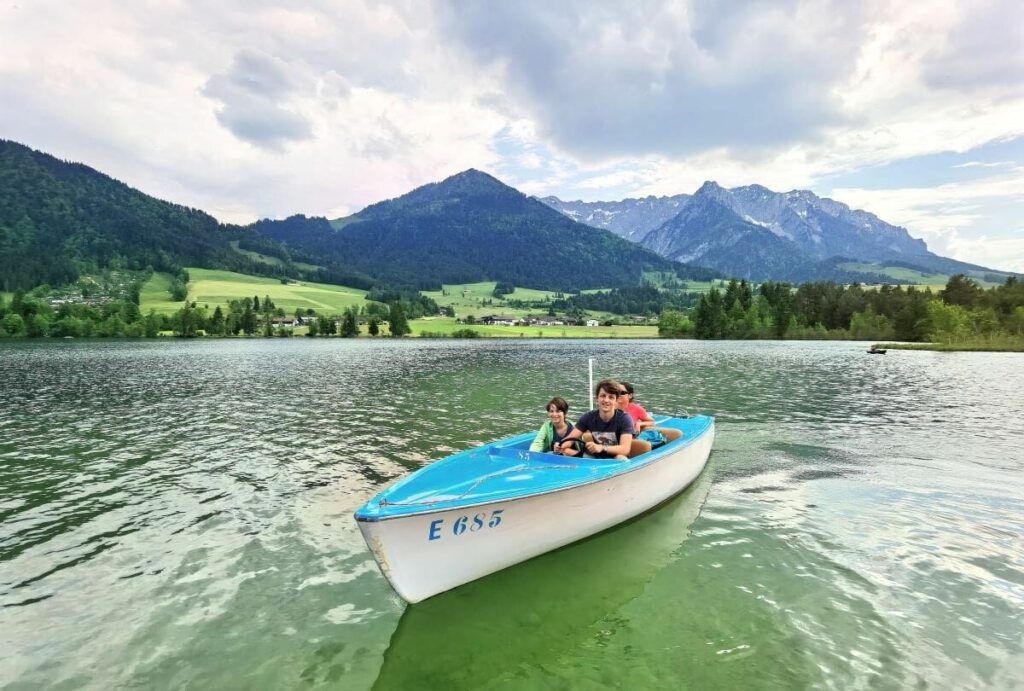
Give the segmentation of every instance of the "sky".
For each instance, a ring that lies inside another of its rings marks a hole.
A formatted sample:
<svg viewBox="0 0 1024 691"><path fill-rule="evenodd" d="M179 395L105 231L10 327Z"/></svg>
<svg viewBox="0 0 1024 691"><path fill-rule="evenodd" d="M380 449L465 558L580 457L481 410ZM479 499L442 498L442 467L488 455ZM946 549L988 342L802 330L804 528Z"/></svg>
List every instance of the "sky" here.
<svg viewBox="0 0 1024 691"><path fill-rule="evenodd" d="M296 214L339 217L472 167L486 171L526 193L592 201L693 192L707 179L728 187L757 183L777 191L809 189L905 227L940 254L998 269L1024 272L1024 2L1013 0L890 2L839 0L612 2L593 0L497 2L481 0L247 2L2 0L0 21L0 136L69 160L82 162L154 196L205 210L226 223Z"/></svg>

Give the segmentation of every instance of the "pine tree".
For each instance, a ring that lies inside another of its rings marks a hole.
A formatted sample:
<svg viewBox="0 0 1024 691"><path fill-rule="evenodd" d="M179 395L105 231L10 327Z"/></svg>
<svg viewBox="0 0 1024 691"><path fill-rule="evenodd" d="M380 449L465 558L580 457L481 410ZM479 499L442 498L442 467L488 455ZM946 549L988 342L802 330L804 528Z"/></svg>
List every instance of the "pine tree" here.
<svg viewBox="0 0 1024 691"><path fill-rule="evenodd" d="M212 334L219 335L223 335L224 332L225 320L223 312L219 304L215 309L214 313L211 319L210 328Z"/></svg>
<svg viewBox="0 0 1024 691"><path fill-rule="evenodd" d="M347 310L344 316L341 329L341 337L350 338L358 336L359 330L355 314L352 310Z"/></svg>
<svg viewBox="0 0 1024 691"><path fill-rule="evenodd" d="M405 316L400 302L395 301L390 306L389 320L390 324L390 332L392 337L402 337L408 335L411 331Z"/></svg>
<svg viewBox="0 0 1024 691"><path fill-rule="evenodd" d="M744 311L749 311L753 300L753 296L751 288L745 279L740 282L739 291L739 301Z"/></svg>
<svg viewBox="0 0 1024 691"><path fill-rule="evenodd" d="M379 328L378 323L376 318L370 318L368 326L368 331L370 336L377 336L379 333Z"/></svg>

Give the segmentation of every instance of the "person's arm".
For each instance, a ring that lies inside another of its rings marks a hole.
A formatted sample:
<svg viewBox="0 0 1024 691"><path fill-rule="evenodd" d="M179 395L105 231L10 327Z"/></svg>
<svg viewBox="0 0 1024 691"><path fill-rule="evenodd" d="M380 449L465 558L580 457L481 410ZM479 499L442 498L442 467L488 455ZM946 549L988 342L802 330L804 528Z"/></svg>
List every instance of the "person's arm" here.
<svg viewBox="0 0 1024 691"><path fill-rule="evenodd" d="M634 435L628 433L624 433L619 435L619 443L614 445L600 444L592 441L587 443L586 446L588 453L595 455L599 453L604 453L616 456L628 456Z"/></svg>
<svg viewBox="0 0 1024 691"><path fill-rule="evenodd" d="M552 437L552 433L549 429L550 423L545 422L539 430L535 438L528 449L533 452L543 452L545 448L550 448Z"/></svg>
<svg viewBox="0 0 1024 691"><path fill-rule="evenodd" d="M566 447L567 443L580 438L583 433L578 427L573 427L573 428L553 450L557 453L561 453Z"/></svg>
<svg viewBox="0 0 1024 691"><path fill-rule="evenodd" d="M605 445L605 452L617 456L624 456L628 457L630 451L633 438L633 434L622 434L619 438L619 443L615 445Z"/></svg>
<svg viewBox="0 0 1024 691"><path fill-rule="evenodd" d="M646 410L646 409L638 404L633 403L632 405L636 406L639 415L635 421L635 430L637 433L655 426L654 420Z"/></svg>

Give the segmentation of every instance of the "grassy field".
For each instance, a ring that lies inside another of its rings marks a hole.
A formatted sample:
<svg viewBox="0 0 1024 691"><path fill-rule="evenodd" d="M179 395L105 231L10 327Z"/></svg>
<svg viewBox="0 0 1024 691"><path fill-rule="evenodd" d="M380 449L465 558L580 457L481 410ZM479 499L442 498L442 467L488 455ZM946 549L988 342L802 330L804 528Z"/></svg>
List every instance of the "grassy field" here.
<svg viewBox="0 0 1024 691"><path fill-rule="evenodd" d="M165 273L154 273L150 279L144 283L140 292L140 309L143 314L148 314L151 309L160 314L172 314L182 307L184 303L172 301L169 291L173 277Z"/></svg>
<svg viewBox="0 0 1024 691"><path fill-rule="evenodd" d="M496 283L492 281L467 284L444 284L441 291L422 291L422 294L432 299L440 306L452 307L459 318L470 316L478 318L486 315L497 314L516 317L539 316L543 313L542 309L527 309L510 307L506 300L520 300L526 302L532 302L555 299L558 293L554 292L517 287L515 291L502 298L494 298L493 293ZM713 286L723 290L729 285L724 279L707 282L686 281L688 292L707 293ZM608 312L587 311L587 315L602 321L615 316ZM609 287L579 291L588 294L607 292ZM660 278L660 274L652 274L651 278ZM490 300L490 304L483 303Z"/></svg>
<svg viewBox="0 0 1024 691"><path fill-rule="evenodd" d="M277 279L251 276L225 271L189 268L188 300L196 302L201 306L208 305L212 309L219 305L225 308L230 300L256 296L261 299L268 294L275 304L292 314L296 308L311 308L322 314L339 314L351 306L362 306L365 302L366 291L341 286L297 281L283 284ZM153 309L162 314L171 314L181 308L184 303L170 301L168 290L171 278L166 274L155 274L144 286L141 295L141 309L144 314Z"/></svg>
<svg viewBox="0 0 1024 691"><path fill-rule="evenodd" d="M884 343L876 344L878 348L901 350L922 350L948 352L1024 352L1024 337L1006 336L998 336L987 339L981 339L955 343Z"/></svg>
<svg viewBox="0 0 1024 691"><path fill-rule="evenodd" d="M269 265L281 267L284 266L284 262L279 258L261 254L257 252L239 248L239 240L234 240L229 243L233 249L240 254L244 255L257 262Z"/></svg>
<svg viewBox="0 0 1024 691"><path fill-rule="evenodd" d="M912 281L921 285L936 285L944 287L948 279L948 275L935 273L925 273L902 267L888 266L883 268L876 265L852 262L838 264L838 268L853 271L880 274L894 279Z"/></svg>
<svg viewBox="0 0 1024 691"><path fill-rule="evenodd" d="M230 243L231 247L237 252L246 256L255 261L274 266L284 266L284 262L279 258L266 255L253 251L239 248L239 241L235 240ZM317 265L299 262L292 262L296 267L304 271L314 271L321 267Z"/></svg>
<svg viewBox="0 0 1024 691"><path fill-rule="evenodd" d="M686 292L695 293L707 293L714 287L724 292L729 284L729 280L720 279L716 279L711 281L693 281L691 280L683 281L687 287Z"/></svg>
<svg viewBox="0 0 1024 691"><path fill-rule="evenodd" d="M444 284L441 291L421 291L423 295L431 298L440 306L452 307L457 317L464 318L468 316L480 317L485 315L496 314L523 317L532 312L537 314L537 310L517 309L508 306L507 300L538 301L554 298L558 293L517 287L514 292L502 298L494 298L493 293L496 281L465 284ZM490 300L492 304L484 305L484 300Z"/></svg>
<svg viewBox="0 0 1024 691"><path fill-rule="evenodd" d="M334 230L339 230L350 224L359 220L356 215L351 215L351 216L330 220L329 223Z"/></svg>
<svg viewBox="0 0 1024 691"><path fill-rule="evenodd" d="M561 326L534 326L530 327L487 325L470 325L456 323L454 319L441 317L427 317L409 322L413 336L420 336L426 333L448 336L454 331L462 329L472 329L484 337L495 338L658 338L657 326L613 326L607 327Z"/></svg>
<svg viewBox="0 0 1024 691"><path fill-rule="evenodd" d="M837 265L840 268L855 271L880 274L895 279L913 281L918 284L918 288L928 287L934 290L944 288L950 278L950 274L936 273L926 273L898 266L889 266L881 267L871 264L850 262ZM983 280L981 272L967 272L970 278L984 288L989 288L1003 285L1003 282L994 282ZM864 287L876 287L883 284L878 284Z"/></svg>

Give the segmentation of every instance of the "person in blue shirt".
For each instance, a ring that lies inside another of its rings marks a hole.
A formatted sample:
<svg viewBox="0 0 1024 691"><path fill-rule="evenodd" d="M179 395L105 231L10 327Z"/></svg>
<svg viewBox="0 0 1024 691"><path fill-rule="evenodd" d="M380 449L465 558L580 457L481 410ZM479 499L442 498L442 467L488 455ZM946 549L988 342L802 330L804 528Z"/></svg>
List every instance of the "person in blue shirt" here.
<svg viewBox="0 0 1024 691"><path fill-rule="evenodd" d="M597 399L597 409L589 411L580 417L572 431L562 441L560 447L564 448L583 436L584 432L590 432L592 439L585 443L586 456L593 458L627 460L634 436L634 427L632 419L617 406L620 393L625 391L624 387L617 381L610 379L600 381L595 388Z"/></svg>

